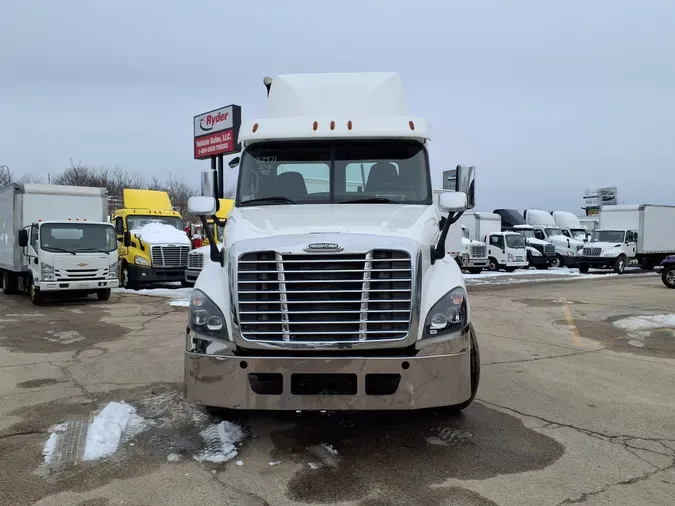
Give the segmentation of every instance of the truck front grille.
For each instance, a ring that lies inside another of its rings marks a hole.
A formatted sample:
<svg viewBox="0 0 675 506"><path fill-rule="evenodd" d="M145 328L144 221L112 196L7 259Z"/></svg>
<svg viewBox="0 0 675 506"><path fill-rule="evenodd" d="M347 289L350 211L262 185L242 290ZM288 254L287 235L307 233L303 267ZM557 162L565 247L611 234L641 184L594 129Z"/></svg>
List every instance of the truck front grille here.
<svg viewBox="0 0 675 506"><path fill-rule="evenodd" d="M487 257L487 247L482 245L472 245L470 248L470 253L471 257L476 258L483 258Z"/></svg>
<svg viewBox="0 0 675 506"><path fill-rule="evenodd" d="M555 254L555 246L552 244L545 244L543 250L543 254L546 256L554 256Z"/></svg>
<svg viewBox="0 0 675 506"><path fill-rule="evenodd" d="M189 254L188 257L187 268L194 270L201 270L203 267L203 254L199 253L195 253L193 254Z"/></svg>
<svg viewBox="0 0 675 506"><path fill-rule="evenodd" d="M590 247L584 247L583 250L582 254L586 256L598 256L601 254L602 250L601 248L594 247L588 248Z"/></svg>
<svg viewBox="0 0 675 506"><path fill-rule="evenodd" d="M153 267L186 267L190 248L189 246L153 246L151 249L152 263Z"/></svg>
<svg viewBox="0 0 675 506"><path fill-rule="evenodd" d="M340 342L402 340L407 336L411 319L412 279L411 258L407 252L395 250L373 250L365 254L282 254L269 251L242 254L238 263L238 307L242 337L250 341L295 342Z"/></svg>
<svg viewBox="0 0 675 506"><path fill-rule="evenodd" d="M108 274L108 267L103 269L55 269L55 279L61 281L85 281L106 279Z"/></svg>

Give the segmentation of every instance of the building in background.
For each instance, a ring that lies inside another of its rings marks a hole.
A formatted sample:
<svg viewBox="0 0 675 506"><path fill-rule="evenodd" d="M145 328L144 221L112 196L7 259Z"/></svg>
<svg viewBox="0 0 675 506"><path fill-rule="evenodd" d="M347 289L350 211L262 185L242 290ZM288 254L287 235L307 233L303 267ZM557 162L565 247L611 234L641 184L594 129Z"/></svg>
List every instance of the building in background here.
<svg viewBox="0 0 675 506"><path fill-rule="evenodd" d="M618 200L618 194L617 187L603 187L605 188L591 189L587 189L583 197L585 205L581 208L585 210L586 217L599 214L600 207L604 205L616 205Z"/></svg>

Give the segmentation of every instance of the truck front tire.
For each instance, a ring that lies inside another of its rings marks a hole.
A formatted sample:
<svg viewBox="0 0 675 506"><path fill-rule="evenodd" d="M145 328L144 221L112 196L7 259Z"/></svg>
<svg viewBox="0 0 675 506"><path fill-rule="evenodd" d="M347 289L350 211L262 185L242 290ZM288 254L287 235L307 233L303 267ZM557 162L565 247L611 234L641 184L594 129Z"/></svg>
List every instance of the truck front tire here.
<svg viewBox="0 0 675 506"><path fill-rule="evenodd" d="M624 255L620 255L615 261L614 264L613 269L615 273L619 274L623 274L625 271L626 262L626 258Z"/></svg>
<svg viewBox="0 0 675 506"><path fill-rule="evenodd" d="M480 377L480 353L476 336L473 325L470 325L469 331L471 347L470 355L471 367L470 371L471 377L471 397L463 403L446 408L452 413L458 413L468 407L473 401L476 395L478 389Z"/></svg>
<svg viewBox="0 0 675 506"><path fill-rule="evenodd" d="M104 290L99 290L96 292L97 298L100 301L108 301L111 295L111 289L102 289Z"/></svg>
<svg viewBox="0 0 675 506"><path fill-rule="evenodd" d="M590 266L587 264L579 263L578 265L578 269L580 273L588 273L589 271Z"/></svg>
<svg viewBox="0 0 675 506"><path fill-rule="evenodd" d="M126 262L121 266L120 279L120 284L122 288L132 290L136 289L135 284L131 281L130 276L129 268Z"/></svg>
<svg viewBox="0 0 675 506"><path fill-rule="evenodd" d="M31 300L32 304L36 306L40 306L44 305L44 295L40 292L39 288L35 286L34 279L31 277L29 284L29 293Z"/></svg>

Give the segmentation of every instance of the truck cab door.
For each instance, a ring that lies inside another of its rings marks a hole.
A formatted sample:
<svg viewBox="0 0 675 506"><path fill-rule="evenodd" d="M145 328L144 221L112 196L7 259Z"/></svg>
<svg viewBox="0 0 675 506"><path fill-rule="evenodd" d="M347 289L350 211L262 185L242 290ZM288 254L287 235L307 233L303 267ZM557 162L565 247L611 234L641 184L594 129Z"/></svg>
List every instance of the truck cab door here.
<svg viewBox="0 0 675 506"><path fill-rule="evenodd" d="M626 234L625 246L626 254L630 257L635 257L636 255L637 232L628 230Z"/></svg>
<svg viewBox="0 0 675 506"><path fill-rule="evenodd" d="M505 254L505 249L504 236L500 235L490 235L488 239L489 241L489 246L488 251L489 255L497 259L500 263L504 260Z"/></svg>

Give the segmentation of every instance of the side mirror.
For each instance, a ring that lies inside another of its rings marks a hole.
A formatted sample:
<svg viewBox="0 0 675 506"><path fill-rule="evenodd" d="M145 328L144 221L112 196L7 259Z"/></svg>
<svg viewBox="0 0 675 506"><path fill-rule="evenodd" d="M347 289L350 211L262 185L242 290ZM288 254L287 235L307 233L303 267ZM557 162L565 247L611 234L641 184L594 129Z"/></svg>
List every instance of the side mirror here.
<svg viewBox="0 0 675 506"><path fill-rule="evenodd" d="M471 165L458 165L456 168L456 191L466 193L466 204L465 209L473 209L475 206L475 167Z"/></svg>
<svg viewBox="0 0 675 506"><path fill-rule="evenodd" d="M125 231L123 235L123 243L124 247L130 247L131 245L131 234L129 231Z"/></svg>
<svg viewBox="0 0 675 506"><path fill-rule="evenodd" d="M209 169L202 171L201 176L201 196L215 196L215 191L216 171Z"/></svg>
<svg viewBox="0 0 675 506"><path fill-rule="evenodd" d="M466 210L467 206L467 194L460 192L443 192L439 194L438 207L444 212L462 212Z"/></svg>
<svg viewBox="0 0 675 506"><path fill-rule="evenodd" d="M636 232L634 232L634 236L633 238L634 242L638 243L638 233Z"/></svg>
<svg viewBox="0 0 675 506"><path fill-rule="evenodd" d="M229 167L232 169L233 169L239 166L240 162L240 157L235 157L228 162Z"/></svg>
<svg viewBox="0 0 675 506"><path fill-rule="evenodd" d="M23 229L18 231L18 236L19 246L22 247L26 247L28 244L28 234L27 230Z"/></svg>
<svg viewBox="0 0 675 506"><path fill-rule="evenodd" d="M200 216L211 216L215 214L217 209L217 202L215 198L206 196L193 196L188 199L188 213Z"/></svg>

